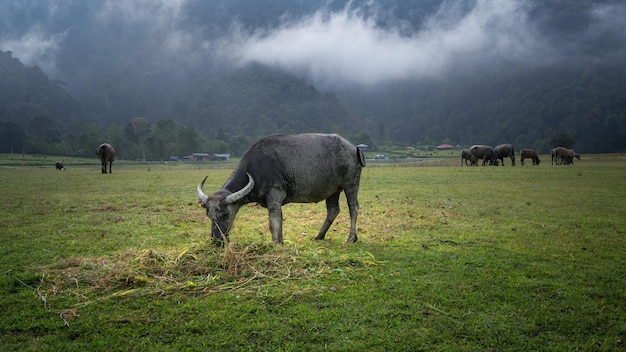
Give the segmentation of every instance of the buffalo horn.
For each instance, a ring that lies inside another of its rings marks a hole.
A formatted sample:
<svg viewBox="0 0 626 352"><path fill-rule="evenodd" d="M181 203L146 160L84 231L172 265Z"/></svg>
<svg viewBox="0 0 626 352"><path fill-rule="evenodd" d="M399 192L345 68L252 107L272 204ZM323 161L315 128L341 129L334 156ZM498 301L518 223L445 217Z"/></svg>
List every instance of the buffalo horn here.
<svg viewBox="0 0 626 352"><path fill-rule="evenodd" d="M253 188L255 183L252 177L249 173L246 173L249 179L248 183L245 187L238 191L226 197L225 202L226 204L230 204L235 202L239 200L245 196L249 193L250 193Z"/></svg>
<svg viewBox="0 0 626 352"><path fill-rule="evenodd" d="M197 187L197 194L199 201L203 204L201 205L206 206L207 200L208 202L208 197L202 190L204 184L208 176L205 176L205 177L202 181Z"/></svg>

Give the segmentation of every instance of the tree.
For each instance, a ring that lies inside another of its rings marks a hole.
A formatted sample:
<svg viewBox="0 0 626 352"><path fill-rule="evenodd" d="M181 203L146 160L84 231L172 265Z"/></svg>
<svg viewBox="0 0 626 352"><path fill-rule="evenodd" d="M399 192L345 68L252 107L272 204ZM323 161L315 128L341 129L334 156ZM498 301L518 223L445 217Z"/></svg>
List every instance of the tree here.
<svg viewBox="0 0 626 352"><path fill-rule="evenodd" d="M0 121L0 152L7 153L21 153L23 150L23 145L26 138L26 134L21 126L9 121Z"/></svg>
<svg viewBox="0 0 626 352"><path fill-rule="evenodd" d="M172 155L176 155L178 153L177 140L177 127L175 123L172 119L158 120L152 131L152 139L151 151L156 158L167 159Z"/></svg>
<svg viewBox="0 0 626 352"><path fill-rule="evenodd" d="M367 144L370 149L370 150L374 148L372 140L370 135L369 132L365 131L366 130L362 130L357 133L351 138L351 141L356 144Z"/></svg>
<svg viewBox="0 0 626 352"><path fill-rule="evenodd" d="M150 127L148 122L145 118L141 117L135 117L131 119L124 132L133 140L138 144L137 153L137 160L139 160L139 153L141 153L142 159L144 161L146 160L145 147L146 140L150 133Z"/></svg>
<svg viewBox="0 0 626 352"><path fill-rule="evenodd" d="M574 140L569 136L569 134L564 133L560 133L555 135L550 138L550 144L551 148L557 147L561 146L569 149L574 148L575 144Z"/></svg>
<svg viewBox="0 0 626 352"><path fill-rule="evenodd" d="M188 155L194 152L199 152L199 136L196 130L190 127L180 127L177 132L177 140L178 148L179 152L183 155Z"/></svg>
<svg viewBox="0 0 626 352"><path fill-rule="evenodd" d="M49 117L41 116L37 116L32 119L29 123L29 130L31 134L36 140L44 145L47 143L60 141L60 134L56 127L56 123L55 120Z"/></svg>
<svg viewBox="0 0 626 352"><path fill-rule="evenodd" d="M250 143L247 138L243 135L239 134L230 139L229 146L230 152L237 156L241 156L242 155L246 152L249 147Z"/></svg>

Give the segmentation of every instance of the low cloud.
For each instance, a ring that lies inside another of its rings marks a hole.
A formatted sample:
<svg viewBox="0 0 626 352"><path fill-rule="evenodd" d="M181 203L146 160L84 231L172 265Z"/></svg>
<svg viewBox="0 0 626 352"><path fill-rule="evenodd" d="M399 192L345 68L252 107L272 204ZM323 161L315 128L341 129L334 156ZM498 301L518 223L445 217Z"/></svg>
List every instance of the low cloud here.
<svg viewBox="0 0 626 352"><path fill-rule="evenodd" d="M18 37L0 37L0 51L13 51L13 56L19 58L21 62L27 66L32 66L37 65L45 72L53 75L56 71L56 56L60 45L66 33L49 34L45 33L40 27L35 27L23 35Z"/></svg>
<svg viewBox="0 0 626 352"><path fill-rule="evenodd" d="M529 53L541 50L541 43L532 36L533 31L527 23L525 10L522 2L510 0L494 1L483 1L479 0L471 11L461 11L457 6L442 6L437 14L427 21L423 30L408 35L398 28L381 28L374 18L363 16L356 10L347 9L337 13L327 13L320 11L309 17L297 22L283 24L280 28L256 33L240 40L236 55L242 63L257 62L308 75L318 83L331 84L347 81L364 85L372 85L386 81L411 78L436 77L444 74L451 66L473 61L480 61L496 59L525 60L531 59Z"/></svg>

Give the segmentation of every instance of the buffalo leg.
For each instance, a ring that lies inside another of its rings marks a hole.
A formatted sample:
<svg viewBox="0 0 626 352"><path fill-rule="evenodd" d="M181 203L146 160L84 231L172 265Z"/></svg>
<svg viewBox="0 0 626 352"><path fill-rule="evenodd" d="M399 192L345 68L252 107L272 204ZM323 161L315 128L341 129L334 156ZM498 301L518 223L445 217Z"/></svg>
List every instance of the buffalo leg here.
<svg viewBox="0 0 626 352"><path fill-rule="evenodd" d="M358 239L357 235L356 226L358 215L359 207L357 195L357 192L350 194L347 191L346 194L350 215L350 233L346 241L348 243L352 243L357 241Z"/></svg>
<svg viewBox="0 0 626 352"><path fill-rule="evenodd" d="M276 243L283 243L283 239L282 224L283 220L282 211L280 204L276 205L268 205L269 221L269 225L272 236L272 241Z"/></svg>
<svg viewBox="0 0 626 352"><path fill-rule="evenodd" d="M324 239L326 233L333 222L339 213L340 211L339 204L339 200L340 192L337 192L326 199L327 216L318 234L313 240L320 240Z"/></svg>

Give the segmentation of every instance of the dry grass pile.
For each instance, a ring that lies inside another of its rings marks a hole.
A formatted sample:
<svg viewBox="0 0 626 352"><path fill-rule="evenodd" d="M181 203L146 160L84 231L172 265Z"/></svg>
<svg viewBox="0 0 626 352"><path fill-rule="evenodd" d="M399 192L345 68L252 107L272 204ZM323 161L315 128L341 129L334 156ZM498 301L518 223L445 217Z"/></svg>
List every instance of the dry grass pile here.
<svg viewBox="0 0 626 352"><path fill-rule="evenodd" d="M49 295L62 295L82 298L84 304L89 304L95 299L127 295L159 295L171 293L206 293L229 290L249 290L254 291L259 284L280 283L290 280L311 280L326 273L356 269L379 264L370 253L339 255L327 247L313 247L299 248L292 244L278 245L271 243L252 243L248 244L226 243L222 248L209 245L195 245L183 250L160 251L155 249L125 250L110 258L69 258L36 270L43 275L41 283L37 289L38 295L43 298Z"/></svg>

